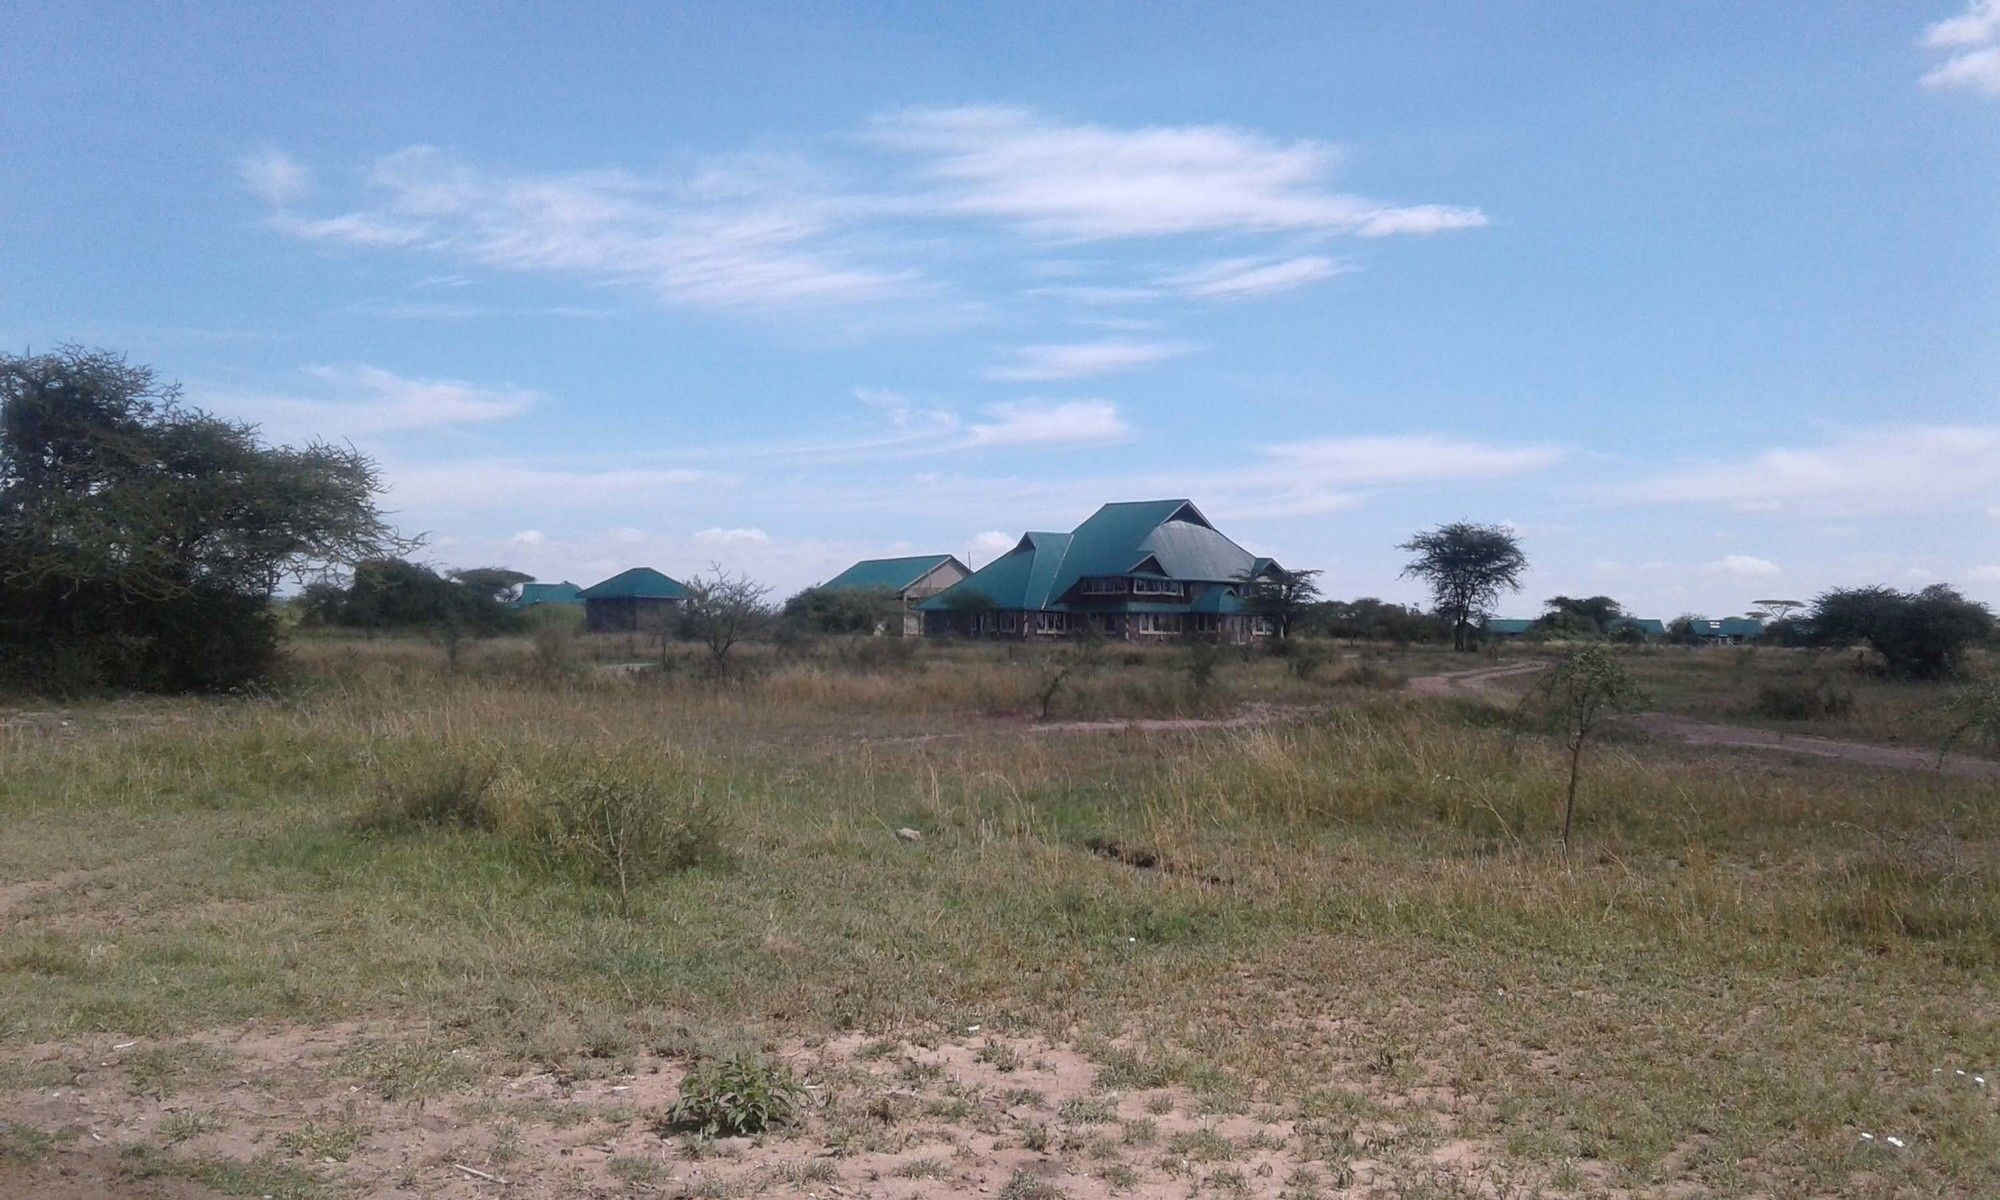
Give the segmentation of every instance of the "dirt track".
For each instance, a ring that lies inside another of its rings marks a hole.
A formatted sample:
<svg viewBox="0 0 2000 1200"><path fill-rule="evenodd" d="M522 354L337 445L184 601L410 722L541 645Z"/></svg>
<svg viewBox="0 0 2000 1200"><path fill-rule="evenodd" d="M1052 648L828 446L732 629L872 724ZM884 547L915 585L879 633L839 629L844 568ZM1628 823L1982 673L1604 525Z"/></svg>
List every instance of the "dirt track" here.
<svg viewBox="0 0 2000 1200"><path fill-rule="evenodd" d="M1649 734L1674 739L1693 745L1825 758L1885 769L1932 771L1965 778L2000 780L2000 762L1956 753L1942 756L1926 750L1847 741L1709 722L1665 713L1641 713L1629 719L1628 726ZM1467 696L1492 695L1494 682L1541 672L1547 664L1527 662L1497 667L1484 667L1411 679L1409 688L1413 693L1430 696Z"/></svg>

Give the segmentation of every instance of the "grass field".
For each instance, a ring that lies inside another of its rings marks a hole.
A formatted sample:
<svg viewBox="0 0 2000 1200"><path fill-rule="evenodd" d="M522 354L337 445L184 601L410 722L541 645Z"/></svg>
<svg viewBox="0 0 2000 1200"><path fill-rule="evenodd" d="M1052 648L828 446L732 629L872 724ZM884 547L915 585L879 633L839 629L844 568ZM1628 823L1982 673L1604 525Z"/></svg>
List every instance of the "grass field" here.
<svg viewBox="0 0 2000 1200"><path fill-rule="evenodd" d="M587 638L554 661L524 642L478 646L454 673L422 642L300 643L288 684L265 698L12 706L0 722L0 1195L467 1195L1520 1196L1984 1196L2000 1185L2000 784L1720 752L1615 733L1588 761L1575 855L1554 848L1564 754L1510 704L1411 694L1403 679L1468 664L1441 652L1348 649L1311 669L1227 655L1200 689L1184 655L1117 652L1058 691L1054 723L1033 720L1047 668L989 647L848 644L803 656L757 647L732 683L701 680L691 659L666 672L603 670L649 649ZM741 1047L788 1065L808 1087L803 1120L755 1139L704 1139L665 1127L688 1068ZM628 785L675 821L677 851L628 883L550 835L545 806L584 779ZM1724 721L1795 658L1635 657L1663 706ZM1840 733L1876 733L1929 700L1857 703Z"/></svg>

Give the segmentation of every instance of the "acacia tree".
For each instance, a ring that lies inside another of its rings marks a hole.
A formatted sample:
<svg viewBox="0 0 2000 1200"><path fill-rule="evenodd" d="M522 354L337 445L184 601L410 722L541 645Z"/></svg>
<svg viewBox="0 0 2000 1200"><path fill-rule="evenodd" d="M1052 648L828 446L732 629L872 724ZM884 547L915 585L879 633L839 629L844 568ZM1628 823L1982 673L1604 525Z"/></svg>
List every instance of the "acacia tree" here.
<svg viewBox="0 0 2000 1200"><path fill-rule="evenodd" d="M1514 534L1504 526L1455 521L1416 535L1398 547L1415 555L1400 574L1425 580L1432 592L1435 607L1452 625L1454 650L1466 650L1472 619L1485 613L1504 591L1517 591L1528 562Z"/></svg>
<svg viewBox="0 0 2000 1200"><path fill-rule="evenodd" d="M314 443L301 448L265 446L252 427L183 406L177 389L114 353L65 346L48 355L0 356L0 659L27 684L60 689L112 686L156 690L223 688L249 682L268 670L277 642L269 601L283 581L309 580L334 567L399 551L411 544L392 534L374 503L379 482L375 464L351 447Z"/></svg>
<svg viewBox="0 0 2000 1200"><path fill-rule="evenodd" d="M1569 850L1582 758L1586 742L1611 715L1637 707L1643 700L1643 693L1613 652L1601 646L1587 646L1558 663L1538 684L1533 694L1559 730L1569 751L1569 773L1561 830L1561 845L1566 855Z"/></svg>
<svg viewBox="0 0 2000 1200"><path fill-rule="evenodd" d="M741 574L728 573L718 564L712 562L708 573L689 580L682 621L690 637L702 643L710 653L710 676L719 679L726 675L729 655L736 645L766 627L773 616L767 599L770 589Z"/></svg>
<svg viewBox="0 0 2000 1200"><path fill-rule="evenodd" d="M1836 589L1817 596L1810 622L1810 640L1816 646L1866 645L1880 654L1890 673L1913 679L1935 680L1949 678L1962 672L1967 650L1992 632L1995 622L1992 611L1944 584L1935 584L1909 594L1886 586Z"/></svg>
<svg viewBox="0 0 2000 1200"><path fill-rule="evenodd" d="M1249 569L1238 576L1244 601L1252 612L1270 619L1279 638L1288 638L1294 626L1320 598L1318 580L1322 573L1318 570L1291 570L1271 565L1261 575Z"/></svg>

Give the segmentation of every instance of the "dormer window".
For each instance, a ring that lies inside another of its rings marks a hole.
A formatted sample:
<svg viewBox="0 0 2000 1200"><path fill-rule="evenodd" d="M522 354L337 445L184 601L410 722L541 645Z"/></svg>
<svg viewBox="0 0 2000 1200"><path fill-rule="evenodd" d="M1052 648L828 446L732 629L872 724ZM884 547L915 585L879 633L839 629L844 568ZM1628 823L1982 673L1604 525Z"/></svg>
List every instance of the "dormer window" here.
<svg viewBox="0 0 2000 1200"><path fill-rule="evenodd" d="M1115 577L1094 577L1083 579L1080 590L1083 595L1123 595L1128 590L1126 579Z"/></svg>
<svg viewBox="0 0 2000 1200"><path fill-rule="evenodd" d="M1184 595L1184 584L1174 580L1136 577L1131 580L1133 594L1178 598Z"/></svg>

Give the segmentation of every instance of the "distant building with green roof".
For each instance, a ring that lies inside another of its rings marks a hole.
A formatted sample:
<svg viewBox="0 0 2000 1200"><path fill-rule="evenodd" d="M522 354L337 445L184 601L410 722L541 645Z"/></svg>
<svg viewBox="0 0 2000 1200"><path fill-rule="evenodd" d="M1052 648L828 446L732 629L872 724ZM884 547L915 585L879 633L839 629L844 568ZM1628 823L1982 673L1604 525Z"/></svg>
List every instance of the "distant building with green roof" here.
<svg viewBox="0 0 2000 1200"><path fill-rule="evenodd" d="M918 604L925 634L1024 638L1092 631L1121 640L1154 640L1192 634L1241 641L1270 631L1269 620L1252 612L1243 595L1245 579L1278 571L1277 563L1250 554L1216 529L1189 499L1172 499L1106 504L1072 532L1027 532L1012 549L950 588Z"/></svg>
<svg viewBox="0 0 2000 1200"><path fill-rule="evenodd" d="M509 607L519 612L547 605L568 606L582 606L585 602L581 588L568 580L556 583L532 582L523 584L519 595L510 602Z"/></svg>
<svg viewBox="0 0 2000 1200"><path fill-rule="evenodd" d="M895 596L899 603L901 632L908 637L920 633L922 620L916 606L926 599L952 587L971 573L965 564L949 553L861 560L820 586L825 591L880 591Z"/></svg>
<svg viewBox="0 0 2000 1200"><path fill-rule="evenodd" d="M592 632L654 631L664 627L687 601L689 594L684 584L652 568L633 567L585 589L580 593L585 606L587 628Z"/></svg>

